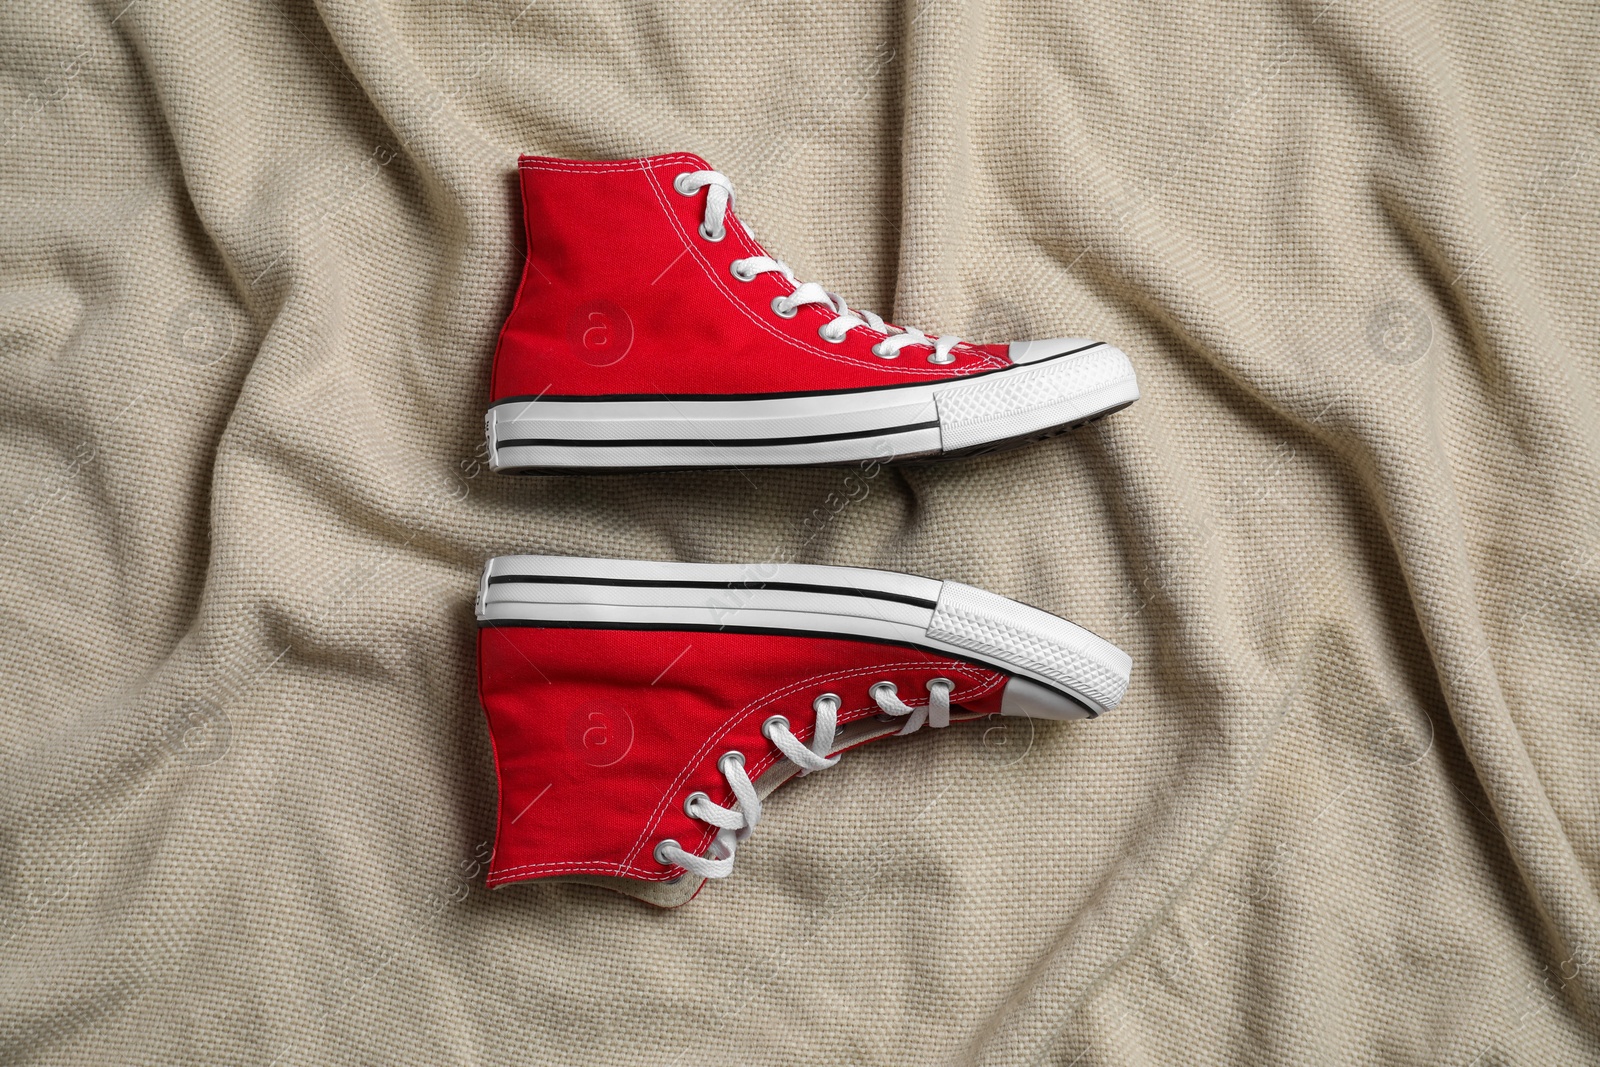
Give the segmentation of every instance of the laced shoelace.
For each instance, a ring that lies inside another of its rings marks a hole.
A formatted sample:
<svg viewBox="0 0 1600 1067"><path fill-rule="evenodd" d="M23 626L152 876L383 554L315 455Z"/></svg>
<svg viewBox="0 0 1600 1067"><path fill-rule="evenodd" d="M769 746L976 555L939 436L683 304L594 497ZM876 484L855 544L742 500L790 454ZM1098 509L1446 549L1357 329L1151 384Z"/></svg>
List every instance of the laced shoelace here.
<svg viewBox="0 0 1600 1067"><path fill-rule="evenodd" d="M714 803L704 792L694 792L683 804L686 814L719 828L706 857L688 853L673 839L664 839L655 849L654 858L665 866L679 866L699 878L726 878L731 874L738 844L747 838L761 819L761 800L745 768L745 756L739 751L728 751L717 761L734 795L737 807L729 808ZM841 702L837 694L825 693L812 702L817 720L809 748L795 737L785 716L773 715L763 724L762 732L804 775L836 765L841 757L827 755L833 746L838 725L837 715ZM883 714L908 719L895 736L913 734L925 724L934 729L949 726L952 681L937 677L927 683L928 705L913 708L900 700L895 684L885 681L873 685L868 692Z"/></svg>
<svg viewBox="0 0 1600 1067"><path fill-rule="evenodd" d="M892 325L871 311L849 308L842 297L813 282L799 283L786 263L765 255L735 260L730 266L735 279L747 282L764 273L778 273L795 289L789 296L774 298L771 307L780 317L792 318L801 306L816 305L832 312L835 317L817 331L829 343L841 343L850 329L863 326L887 336L872 346L872 353L884 359L896 359L904 348L915 345L932 347L927 362L943 365L956 360L951 350L961 342L959 338L947 336L932 337L917 329ZM726 176L712 169L680 173L674 181L674 189L682 195L691 196L703 189L708 189L705 210L699 232L706 241L717 242L726 236L725 217L734 200L733 186Z"/></svg>

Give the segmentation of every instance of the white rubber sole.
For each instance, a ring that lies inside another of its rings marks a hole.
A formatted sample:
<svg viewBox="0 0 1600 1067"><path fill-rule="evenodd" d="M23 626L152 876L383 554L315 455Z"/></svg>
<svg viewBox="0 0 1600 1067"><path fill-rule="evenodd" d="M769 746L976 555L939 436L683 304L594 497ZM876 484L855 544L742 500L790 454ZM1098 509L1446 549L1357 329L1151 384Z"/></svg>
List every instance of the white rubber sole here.
<svg viewBox="0 0 1600 1067"><path fill-rule="evenodd" d="M846 392L732 396L522 397L503 400L490 407L486 421L489 464L494 471L559 473L837 464L972 455L1049 436L1131 404L1139 395L1134 369L1125 354L1108 344L1086 341L1081 349L964 378Z"/></svg>
<svg viewBox="0 0 1600 1067"><path fill-rule="evenodd" d="M1005 672L1023 683L1016 696L1020 713L1092 718L1116 706L1127 689L1132 659L1111 643L1055 615L960 583L876 570L795 564L730 565L526 555L490 559L481 578L476 608L480 625L615 629L688 630L809 635L891 643L938 653ZM1057 694L1071 702L1070 712L1062 706Z"/></svg>

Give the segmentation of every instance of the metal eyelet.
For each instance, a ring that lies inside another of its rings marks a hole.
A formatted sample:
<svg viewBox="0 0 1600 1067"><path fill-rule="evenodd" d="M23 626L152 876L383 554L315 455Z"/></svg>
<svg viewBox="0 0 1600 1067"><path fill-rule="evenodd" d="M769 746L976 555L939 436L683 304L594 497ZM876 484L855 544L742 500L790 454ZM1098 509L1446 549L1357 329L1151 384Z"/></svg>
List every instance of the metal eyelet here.
<svg viewBox="0 0 1600 1067"><path fill-rule="evenodd" d="M780 296L774 298L771 303L771 307L773 312L782 318L789 319L794 318L798 312L798 306L786 306L786 297Z"/></svg>
<svg viewBox="0 0 1600 1067"><path fill-rule="evenodd" d="M830 343L838 344L844 341L848 331L843 331L834 337L830 331L831 324L824 324L817 331L820 338Z"/></svg>
<svg viewBox="0 0 1600 1067"><path fill-rule="evenodd" d="M743 260L734 260L730 266L730 273L736 280L747 283L753 281L756 276L754 272L747 272L741 269L741 265L746 261Z"/></svg>
<svg viewBox="0 0 1600 1067"><path fill-rule="evenodd" d="M693 810L698 801L711 802L709 797L705 792L697 791L690 794L684 801L683 807L684 813L691 818L698 819L699 817Z"/></svg>
<svg viewBox="0 0 1600 1067"><path fill-rule="evenodd" d="M929 680L926 684L930 690L934 685L943 684L949 691L953 692L955 685L950 679L942 677L936 677Z"/></svg>
<svg viewBox="0 0 1600 1067"><path fill-rule="evenodd" d="M673 182L673 189L681 195L688 196L694 195L699 190L687 188L687 184L692 175L692 172L683 172L676 176Z"/></svg>
<svg viewBox="0 0 1600 1067"><path fill-rule="evenodd" d="M813 702L812 707L814 712L820 712L820 707L823 702L829 701L833 702L835 713L842 707L842 699L836 694L830 692L819 695Z"/></svg>
<svg viewBox="0 0 1600 1067"><path fill-rule="evenodd" d="M944 365L955 362L957 358L953 352L946 352L943 358L939 358L939 354L936 349L927 356L927 363L938 365Z"/></svg>
<svg viewBox="0 0 1600 1067"><path fill-rule="evenodd" d="M698 231L700 236L705 240L712 243L716 243L722 241L726 236L726 227L714 234L707 231L703 222Z"/></svg>
<svg viewBox="0 0 1600 1067"><path fill-rule="evenodd" d="M745 765L745 758L743 753L737 750L730 750L720 757L717 764L719 772L726 774L724 766L728 761L733 760L737 762L741 767Z"/></svg>
<svg viewBox="0 0 1600 1067"><path fill-rule="evenodd" d="M780 726L785 730L789 730L790 726L788 719L784 716L780 715L773 715L764 722L761 728L762 735L770 740L772 739L772 731L775 727Z"/></svg>
<svg viewBox="0 0 1600 1067"><path fill-rule="evenodd" d="M682 849L675 839L668 838L662 840L656 845L653 853L653 857L658 864L667 867L671 867L677 865L672 862L664 858L662 854L665 849L669 847Z"/></svg>
<svg viewBox="0 0 1600 1067"><path fill-rule="evenodd" d="M870 350L874 355L887 360L897 359L900 355L899 351L884 351L879 344L874 344Z"/></svg>
<svg viewBox="0 0 1600 1067"><path fill-rule="evenodd" d="M897 695L897 687L893 682L884 681L875 684L869 688L869 695L876 701L878 693L885 689L890 696ZM889 722L898 721L896 716L891 715L880 708L876 720L882 722Z"/></svg>

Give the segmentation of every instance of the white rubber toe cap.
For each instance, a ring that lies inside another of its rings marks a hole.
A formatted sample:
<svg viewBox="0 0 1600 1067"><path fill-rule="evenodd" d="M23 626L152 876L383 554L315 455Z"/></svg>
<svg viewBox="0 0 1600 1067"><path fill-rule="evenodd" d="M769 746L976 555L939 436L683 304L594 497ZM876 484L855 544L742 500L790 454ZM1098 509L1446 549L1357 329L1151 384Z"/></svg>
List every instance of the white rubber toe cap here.
<svg viewBox="0 0 1600 1067"><path fill-rule="evenodd" d="M1084 719L1090 717L1090 712L1085 706L1069 699L1059 693L1020 676L1011 676L1002 692L1001 715L1060 720Z"/></svg>
<svg viewBox="0 0 1600 1067"><path fill-rule="evenodd" d="M948 381L934 388L940 424L941 448L948 453L1062 428L1132 403L1139 395L1136 375L1131 362L1121 350L1104 343L1061 340L1011 343L1013 353L1021 345L1082 347L1047 357L1043 347L1026 353L1031 361L996 372Z"/></svg>
<svg viewBox="0 0 1600 1067"><path fill-rule="evenodd" d="M1093 340L1082 338L1055 338L1012 342L1008 345L1008 356L1013 363L1022 364L1038 361L1069 352L1088 348L1096 344Z"/></svg>

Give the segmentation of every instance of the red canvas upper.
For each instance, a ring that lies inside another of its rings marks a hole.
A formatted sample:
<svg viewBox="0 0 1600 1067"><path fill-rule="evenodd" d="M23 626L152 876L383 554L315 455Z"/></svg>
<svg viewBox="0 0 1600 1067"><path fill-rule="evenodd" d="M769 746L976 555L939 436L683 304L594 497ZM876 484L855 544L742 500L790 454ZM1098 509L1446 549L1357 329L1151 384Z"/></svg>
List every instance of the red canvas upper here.
<svg viewBox="0 0 1600 1067"><path fill-rule="evenodd" d="M502 330L492 371L491 402L516 397L782 393L855 389L947 379L1010 365L1005 345L957 345L952 364L928 364L924 347L909 347L891 361L869 351L885 334L857 326L837 345L821 339L816 331L835 316L816 305L803 305L792 319L774 314L770 301L795 289L775 272L741 283L729 274L733 260L767 254L729 210L720 243L700 236L708 192L684 196L672 187L678 174L711 168L699 156L681 153L625 161L585 162L526 156L519 161L528 255L515 304Z"/></svg>
<svg viewBox="0 0 1600 1067"><path fill-rule="evenodd" d="M879 714L868 687L885 680L894 682L907 705L926 704L928 680L949 678L957 714L997 714L1006 675L900 646L831 638L703 632L491 626L479 632L480 693L492 737L499 784L497 835L487 883L583 874L666 882L684 873L654 860L656 843L671 837L697 856L709 847L716 830L684 813L684 801L697 790L726 807L736 802L716 762L730 749L742 752L753 781L783 757L760 729L771 715L784 715L798 740L810 741L815 719L812 702L826 691L841 697L840 725Z"/></svg>

